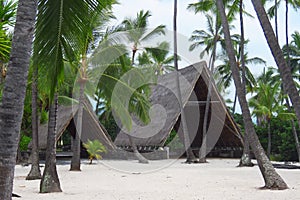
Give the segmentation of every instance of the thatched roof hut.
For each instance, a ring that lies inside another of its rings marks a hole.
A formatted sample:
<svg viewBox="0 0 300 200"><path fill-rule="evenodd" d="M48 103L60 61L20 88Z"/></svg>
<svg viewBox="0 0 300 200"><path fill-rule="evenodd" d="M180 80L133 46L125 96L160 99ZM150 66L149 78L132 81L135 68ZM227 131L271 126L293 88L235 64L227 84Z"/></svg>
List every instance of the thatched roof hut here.
<svg viewBox="0 0 300 200"><path fill-rule="evenodd" d="M83 115L82 120L82 128L81 141L85 143L88 139L93 140L97 139L109 150L115 149L115 146L110 137L105 129L100 123L95 113L93 112L92 108L87 99L84 103ZM76 124L78 108L78 105L68 106L59 105L58 110L57 123L57 127L56 140L58 140L67 129L73 134L76 133ZM43 124L39 126L39 149L46 149L47 141L48 128L48 124ZM31 145L29 143L29 148Z"/></svg>
<svg viewBox="0 0 300 200"><path fill-rule="evenodd" d="M143 126L141 122L135 120L136 125L129 131L123 128L118 135L114 143L118 146L123 147L129 147L130 145L127 134L132 135L137 146L144 147L160 147L164 145L172 129L176 129L182 139L182 130L180 126L180 107L177 99L176 76L176 72L173 72L159 77L157 85L152 87L151 104L153 107L150 124ZM206 100L208 91L209 79L209 72L205 62L201 62L179 70L180 89L182 94L182 100L186 116L190 139L192 148L200 148L202 143L202 134ZM209 150L215 147L226 148L238 148L242 147L242 138L239 129L234 121L227 108L215 85L212 83L211 92L211 98L209 110L209 116L207 138L207 146Z"/></svg>

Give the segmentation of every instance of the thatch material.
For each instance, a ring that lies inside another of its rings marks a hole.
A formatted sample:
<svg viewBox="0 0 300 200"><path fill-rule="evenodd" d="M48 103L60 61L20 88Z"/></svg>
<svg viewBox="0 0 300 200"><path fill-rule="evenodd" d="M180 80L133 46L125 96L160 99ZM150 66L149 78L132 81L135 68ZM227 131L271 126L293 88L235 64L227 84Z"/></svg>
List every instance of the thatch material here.
<svg viewBox="0 0 300 200"><path fill-rule="evenodd" d="M115 141L115 145L125 147L130 145L127 134L133 136L135 143L139 146L147 147L150 146L163 146L170 133L173 128L178 131L179 135L182 139L182 131L180 127L180 108L177 100L176 79L176 72L175 72L174 72L158 77L158 84L152 87L151 104L157 108L153 112L152 120L150 124L145 126L136 126L129 132L123 129L118 135ZM202 137L203 121L205 108L205 104L208 88L209 73L205 61L179 70L180 82L180 88L182 95L182 100L187 118L189 132L192 148L199 148L202 143ZM207 145L210 150L215 146L220 147L242 147L242 142L239 130L228 111L222 98L219 94L214 84L212 86L212 90L209 116L210 116ZM140 121L135 123L141 125Z"/></svg>
<svg viewBox="0 0 300 200"><path fill-rule="evenodd" d="M103 126L99 122L97 117L93 111L91 105L85 101L84 105L82 123L82 128L81 141L85 143L88 139L93 140L97 139L109 150L115 149L115 146L107 132ZM59 105L58 109L57 124L57 130L56 139L58 140L62 135L67 128L72 134L76 133L76 125L77 119L78 105L68 106ZM48 128L48 124L44 124L39 126L39 149L46 149L47 141ZM30 143L29 149L31 145Z"/></svg>

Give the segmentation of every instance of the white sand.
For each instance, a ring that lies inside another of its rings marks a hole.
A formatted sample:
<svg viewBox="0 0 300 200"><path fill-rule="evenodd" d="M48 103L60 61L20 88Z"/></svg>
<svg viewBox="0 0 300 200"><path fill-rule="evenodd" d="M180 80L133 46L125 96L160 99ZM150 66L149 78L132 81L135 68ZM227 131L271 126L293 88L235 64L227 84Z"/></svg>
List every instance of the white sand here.
<svg viewBox="0 0 300 200"><path fill-rule="evenodd" d="M31 167L16 166L14 186L14 192L22 196L21 200L48 200L52 199L61 200L94 200L98 199L109 200L153 200L185 200L183 199L200 200L228 199L232 200L241 199L245 200L249 199L295 200L300 199L300 170L276 169L279 173L289 185L290 189L282 191L259 190L258 188L264 185L263 179L257 166L250 168L240 168L236 167L239 161L235 159L209 159L207 164L182 164L183 160L173 160L151 161L149 165L140 164L135 161L111 161L105 160L93 165L87 165L87 161L83 161L81 172L69 172L69 165L58 165L58 171L63 193L39 194L39 181L26 181L25 178Z"/></svg>

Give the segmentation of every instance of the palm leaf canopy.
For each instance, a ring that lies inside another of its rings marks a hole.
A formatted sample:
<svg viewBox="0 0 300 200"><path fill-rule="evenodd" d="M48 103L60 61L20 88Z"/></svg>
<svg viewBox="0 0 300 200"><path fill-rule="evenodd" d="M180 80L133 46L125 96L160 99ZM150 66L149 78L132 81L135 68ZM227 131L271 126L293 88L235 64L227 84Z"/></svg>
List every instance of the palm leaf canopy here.
<svg viewBox="0 0 300 200"><path fill-rule="evenodd" d="M47 69L47 81L50 86L50 102L53 98L53 95L58 82L63 80L64 60L67 60L71 62L76 60L81 52L85 44L85 34L81 34L88 30L91 13L96 11L98 12L110 8L110 5L116 1L112 0L103 1L97 0L84 0L80 1L76 0L70 0L66 1L60 0L39 0L38 9L34 45L34 63L39 66Z"/></svg>
<svg viewBox="0 0 300 200"><path fill-rule="evenodd" d="M150 11L146 11L142 10L137 13L137 14L136 18L132 19L131 18L127 18L122 22L121 26L121 30L127 31L128 38L130 42L133 42L133 45L136 47L143 41L150 39L155 36L159 35L160 34L165 34L165 27L164 25L160 25L156 27L153 29L148 29L149 24L148 19L151 16Z"/></svg>

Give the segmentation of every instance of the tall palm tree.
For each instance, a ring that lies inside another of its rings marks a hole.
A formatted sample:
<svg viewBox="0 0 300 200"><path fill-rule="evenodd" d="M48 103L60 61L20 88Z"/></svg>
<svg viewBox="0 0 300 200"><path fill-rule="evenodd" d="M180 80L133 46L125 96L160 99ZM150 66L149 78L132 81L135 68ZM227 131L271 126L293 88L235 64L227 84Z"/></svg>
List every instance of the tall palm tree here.
<svg viewBox="0 0 300 200"><path fill-rule="evenodd" d="M287 189L287 186L284 181L276 171L266 155L265 156L264 150L261 145L255 131L254 126L251 119L251 116L246 97L245 91L243 90L239 71L236 67L236 62L234 48L230 39L230 33L227 19L224 6L223 1L217 1L217 5L220 15L224 32L226 44L226 49L229 59L235 85L236 85L237 92L243 115L243 119L245 124L245 132L250 142L251 147L254 153L258 163L258 165L263 176L265 183L265 188Z"/></svg>
<svg viewBox="0 0 300 200"><path fill-rule="evenodd" d="M287 59L292 72L292 75L298 88L299 88L299 84L297 84L300 81L300 63L299 65L300 57L300 36L299 32L296 31L296 32L292 34L292 39L293 39L289 45L287 46L288 45L283 46L282 50L286 59ZM296 144L296 147L298 155L298 159L300 162L300 146L295 124L294 120L291 120L292 125L292 129ZM287 105L290 111L291 110L292 110L291 106L289 104L289 100L286 100Z"/></svg>
<svg viewBox="0 0 300 200"><path fill-rule="evenodd" d="M129 41L132 42L132 64L134 64L136 52L138 51L139 47L143 41L146 41L156 36L161 34L165 34L165 25L160 25L155 28L151 30L148 30L149 23L148 22L148 18L151 17L150 11L146 11L142 10L137 13L137 14L136 18L132 19L130 18L126 18L121 24L121 30L123 30L127 32Z"/></svg>
<svg viewBox="0 0 300 200"><path fill-rule="evenodd" d="M261 1L257 0L251 0L259 20L270 49L272 53L280 73L282 79L284 92L288 95L294 107L298 122L299 125L300 123L300 98L299 93L297 89L293 80L291 70L288 66L280 47L274 34L274 32Z"/></svg>
<svg viewBox="0 0 300 200"><path fill-rule="evenodd" d="M221 25L219 15L217 11L216 2L215 0L202 0L196 3L189 4L188 9L192 9L196 13L201 12L205 13L209 11L216 13L215 18L215 29L213 32L212 18L207 17L210 31L212 34L212 39L209 39L209 35L202 32L203 31L197 31L193 33L200 34L200 38L204 36L206 40L204 40L207 45L206 49L200 54L200 58L206 50L208 54L210 49L212 51L209 63L210 73L211 73L208 85L208 91L206 100L204 117L203 132L202 145L199 151L200 162L206 162L206 145L207 125L208 121L209 107L211 96L211 89L213 80L214 68L216 57L217 42L222 41L219 35L221 31ZM234 16L234 13L238 10L235 3L230 6L230 1L225 1L226 5L230 10L228 15L228 19L232 20ZM192 49L200 44L196 42L191 46L191 50ZM193 35L191 39L193 41ZM197 34L196 36L195 41L197 38Z"/></svg>
<svg viewBox="0 0 300 200"><path fill-rule="evenodd" d="M165 27L164 25L160 25L155 28L151 30L147 29L149 24L147 19L151 16L150 11L148 11L144 12L144 10L140 10L142 11L138 12L136 18L133 19L129 18L126 19L121 23L120 30L126 31L128 39L132 44L132 53L131 64L134 65L136 52L137 52L140 47L141 43L161 34L165 34ZM133 138L129 135L128 136L129 140L132 148L135 155L141 163L148 163L148 160L141 155L138 151L135 143Z"/></svg>
<svg viewBox="0 0 300 200"><path fill-rule="evenodd" d="M49 93L50 103L48 104L54 104L51 106L56 106L54 99L54 95L57 91L57 87L63 80L64 60L68 60L70 62L76 61L77 57L82 50L83 35L81 33L89 28L90 17L89 12L91 10L99 9L98 5L102 5L101 1L97 0L75 1L77 0L63 1L56 0L54 1L40 0L39 5L39 9L36 26L36 32L34 46L34 55L36 55L33 61L46 71L48 78L46 81L50 87ZM47 154L50 156L45 158L53 164L46 165L43 175L41 183L40 191L45 193L47 192L60 191L56 170L55 159L55 150L51 150L52 154ZM48 144L51 148L55 148L55 141L51 141L55 137L48 137ZM55 116L49 116L49 125L55 120ZM47 134L49 135L54 134L54 129L49 128L48 131L52 131ZM54 115L55 111L49 113ZM50 179L54 181L47 182ZM52 108L56 111L57 108Z"/></svg>
<svg viewBox="0 0 300 200"><path fill-rule="evenodd" d="M182 128L184 139L184 146L186 151L187 157L186 163L191 163L198 162L190 146L191 144L189 137L188 129L186 119L185 113L182 102L182 97L181 93L180 86L178 71L179 70L178 65L177 45L177 0L174 0L174 6L173 25L173 31L174 51L174 63L175 69L177 72L176 80L175 80L177 91L178 98L181 114L181 118L180 116Z"/></svg>
<svg viewBox="0 0 300 200"><path fill-rule="evenodd" d="M208 90L205 107L204 120L203 126L202 143L201 147L199 150L199 162L204 163L206 162L206 147L207 129L208 117L209 109L211 94L211 90L213 79L212 75L214 72L214 66L216 58L216 55L217 43L219 39L219 33L220 29L219 16L217 12L215 13L217 13L215 17L215 31L213 34L212 19L207 16L208 23L210 27L210 32L212 32L213 38L210 42L209 40L205 43L208 43L206 50L207 54L209 50L212 50L212 53L211 53L209 66L210 70L210 76ZM195 13L202 12L207 12L208 10L212 10L216 11L216 7L215 6L214 1L209 0L211 1L203 0L205 1L200 1L196 3L188 5L188 9L193 9ZM190 47L191 50L195 47L200 45L196 43ZM203 56L201 52L200 57ZM193 40L193 35L191 39ZM198 32L201 34L201 31ZM207 35L206 33L206 37L207 39Z"/></svg>
<svg viewBox="0 0 300 200"><path fill-rule="evenodd" d="M248 58L248 54L246 53L242 53L241 48L242 50L241 43L241 38L240 36L236 36L237 40L232 40L234 45L235 53L235 55L237 62L236 66L240 72L242 78L244 76L243 81L248 91L251 91L256 84L256 81L249 67L249 65L265 65L266 62L262 59L258 57ZM216 73L219 78L220 76L220 78L217 83L217 85L222 85L225 87L223 88L228 88L231 84L233 79L232 78L232 72L230 69L230 65L229 60L227 57L226 53L222 55L219 56L223 58L222 60L224 60L224 64L217 66ZM233 106L232 111L234 114L235 110L237 97L237 93L235 93L234 103ZM243 46L244 46L250 41L248 40L247 40L243 42Z"/></svg>
<svg viewBox="0 0 300 200"><path fill-rule="evenodd" d="M39 164L39 160L38 133L38 126L39 122L38 117L38 111L37 106L38 102L38 68L37 66L33 66L32 83L32 88L31 86L32 92L32 101L31 105L32 111L31 115L32 117L32 141L31 160L32 164L31 165L31 169L29 173L26 178L26 180L32 180L41 179L41 174Z"/></svg>
<svg viewBox="0 0 300 200"><path fill-rule="evenodd" d="M22 119L28 71L30 59L31 46L33 38L33 33L37 7L37 1L31 1L19 0L16 21L10 57L9 68L4 86L0 111L0 135L2 144L0 147L0 199L4 199L6 200L11 199L12 195L14 172L18 144Z"/></svg>
<svg viewBox="0 0 300 200"><path fill-rule="evenodd" d="M81 33L82 37L81 48L82 48L80 52L78 52L80 56L79 62L80 64L78 83L79 85L79 106L77 115L76 126L77 133L74 138L72 143L73 145L73 153L70 170L73 171L80 171L80 158L81 144L80 140L82 132L83 109L84 105L85 95L84 91L85 89L86 83L88 80L88 76L87 72L88 68L88 61L87 56L89 48L94 40L94 32L96 28L104 25L112 16L110 12L111 6L114 0L110 0L98 5L97 9L89 9L89 13L90 19L85 30Z"/></svg>
<svg viewBox="0 0 300 200"><path fill-rule="evenodd" d="M277 82L275 85L266 84L259 82L257 87L255 88L256 94L256 95L249 100L249 106L254 108L253 113L253 114L258 117L262 117L266 120L267 124L268 132L268 141L267 152L267 156L270 157L271 153L271 120L273 117L275 112L277 112L281 106L280 87L280 83Z"/></svg>

